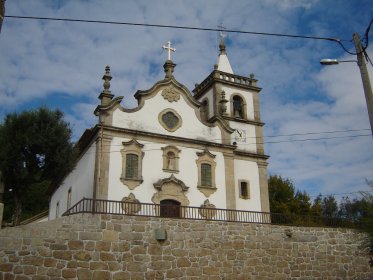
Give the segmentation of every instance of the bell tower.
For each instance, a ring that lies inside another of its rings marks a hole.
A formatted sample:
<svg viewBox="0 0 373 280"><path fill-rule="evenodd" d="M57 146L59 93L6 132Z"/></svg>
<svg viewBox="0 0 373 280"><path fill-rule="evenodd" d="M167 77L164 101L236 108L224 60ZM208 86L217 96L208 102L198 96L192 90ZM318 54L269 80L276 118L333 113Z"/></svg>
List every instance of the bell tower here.
<svg viewBox="0 0 373 280"><path fill-rule="evenodd" d="M262 89L257 86L257 81L252 73L247 77L235 74L230 64L227 53L223 35L219 45L219 53L218 58L213 70L207 78L201 83L196 85L193 91L195 98L202 103L201 110L201 114L205 121L213 123L216 119L220 119L227 123L234 131L230 140L230 144L237 145L237 149L257 154L264 155L263 142L263 136L262 131L264 123L261 123L259 101L259 93Z"/></svg>

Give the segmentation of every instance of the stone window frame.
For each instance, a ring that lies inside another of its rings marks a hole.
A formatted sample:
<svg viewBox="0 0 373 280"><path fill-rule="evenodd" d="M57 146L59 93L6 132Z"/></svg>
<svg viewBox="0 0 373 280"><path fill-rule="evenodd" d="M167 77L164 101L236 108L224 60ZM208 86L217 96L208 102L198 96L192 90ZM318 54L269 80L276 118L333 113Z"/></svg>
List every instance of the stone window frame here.
<svg viewBox="0 0 373 280"><path fill-rule="evenodd" d="M197 189L201 192L207 197L208 197L217 190L215 177L216 163L214 159L217 156L211 153L206 149L202 152L197 152L198 159L196 161L198 172L198 178ZM211 184L210 186L204 185L202 183L202 164L207 164L211 166Z"/></svg>
<svg viewBox="0 0 373 280"><path fill-rule="evenodd" d="M180 157L179 155L181 151L177 147L173 146L167 146L161 148L163 152L163 156L162 154L163 160L163 171L171 173L179 173L179 161ZM168 163L168 155L171 151L175 156L174 160L174 164L173 168L169 168Z"/></svg>
<svg viewBox="0 0 373 280"><path fill-rule="evenodd" d="M239 198L244 199L249 199L251 198L250 191L250 182L248 180L244 180L240 179L242 180L238 180L238 188ZM243 184L246 184L246 193L247 191L246 195L242 192L242 188Z"/></svg>
<svg viewBox="0 0 373 280"><path fill-rule="evenodd" d="M233 93L230 98L231 110L231 116L234 118L245 119L246 121L247 117L247 106L245 98L240 94L238 93ZM239 97L242 101L242 110L243 116L241 117L236 117L234 114L234 100L232 100L236 97Z"/></svg>
<svg viewBox="0 0 373 280"><path fill-rule="evenodd" d="M159 123L161 124L163 128L170 132L173 132L180 128L182 125L182 119L180 115L173 109L169 108L168 108L166 109L165 109L159 113L158 118ZM174 114L178 119L178 122L175 127L171 128L170 129L164 121L163 122L162 116L169 112L170 112Z"/></svg>
<svg viewBox="0 0 373 280"><path fill-rule="evenodd" d="M139 143L137 140L133 139L127 142L122 142L123 147L124 148L120 150L122 157L122 171L120 179L122 183L126 185L130 190L132 190L138 186L143 182L142 171L142 165L144 154L145 153L141 150L144 146L145 145ZM128 154L132 154L137 156L138 158L137 174L138 175L133 178L126 178L127 156Z"/></svg>

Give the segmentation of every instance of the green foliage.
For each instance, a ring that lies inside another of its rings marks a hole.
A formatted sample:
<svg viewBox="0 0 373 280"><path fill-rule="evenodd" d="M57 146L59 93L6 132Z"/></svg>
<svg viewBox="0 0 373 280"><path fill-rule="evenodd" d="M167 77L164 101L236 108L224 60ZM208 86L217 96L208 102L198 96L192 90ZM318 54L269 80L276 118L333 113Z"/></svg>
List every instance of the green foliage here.
<svg viewBox="0 0 373 280"><path fill-rule="evenodd" d="M322 215L328 217L337 217L338 215L338 204L336 200L333 195L328 195L322 199L321 204Z"/></svg>
<svg viewBox="0 0 373 280"><path fill-rule="evenodd" d="M284 179L280 176L274 175L270 177L268 182L269 188L269 194L270 208L272 213L280 213L285 214L296 213L300 215L309 213L311 204L309 195L305 192L301 192L299 191L295 192L295 188L292 181L288 179Z"/></svg>
<svg viewBox="0 0 373 280"><path fill-rule="evenodd" d="M74 165L75 152L71 140L71 130L69 124L63 120L63 114L59 110L53 111L46 108L39 108L41 109L23 112L19 114L14 113L6 116L4 121L0 126L0 168L5 186L5 191L11 194L11 199L14 203L14 211L13 216L15 224L19 224L22 212L31 209L45 209L48 205L48 201L44 193L46 189L55 187L65 175L73 169Z"/></svg>
<svg viewBox="0 0 373 280"><path fill-rule="evenodd" d="M334 219L343 219L343 225L351 227L357 227L368 233L370 239L371 249L373 253L373 195L369 193L361 193L361 197L352 200L347 197L343 198L339 205L335 198L331 195L323 197L320 193L311 204L309 195L305 192L296 191L292 181L273 174L268 180L269 190L269 196L271 213L286 214L282 216L278 215L272 215L272 223L279 223L284 223L295 224L304 224L316 226L334 226ZM373 189L373 184L370 182L370 185Z"/></svg>
<svg viewBox="0 0 373 280"><path fill-rule="evenodd" d="M339 215L350 220L354 221L358 228L368 233L370 240L370 247L373 254L373 195L366 192L362 192L361 197L358 199L356 198L352 200L347 197L343 198L343 199L340 205Z"/></svg>

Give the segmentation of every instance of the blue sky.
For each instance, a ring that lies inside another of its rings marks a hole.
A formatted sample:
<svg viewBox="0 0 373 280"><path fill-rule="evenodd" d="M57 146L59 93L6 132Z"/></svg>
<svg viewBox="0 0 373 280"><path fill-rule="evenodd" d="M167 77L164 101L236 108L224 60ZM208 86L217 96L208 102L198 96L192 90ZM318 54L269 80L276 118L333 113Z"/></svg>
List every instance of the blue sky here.
<svg viewBox="0 0 373 280"><path fill-rule="evenodd" d="M327 41L296 39L229 33L227 39L228 57L235 73L244 76L254 73L263 89L261 93L261 118L266 124L264 132L266 153L271 156L269 163L269 173L292 179L298 189L305 190L311 195L348 193L368 189L365 179L373 180L373 142L371 136L343 137L350 135L368 135L370 128L359 70L355 63L347 63L326 67L319 64L321 58L355 59L337 44ZM217 58L217 32L165 29L116 25L26 20L5 18L0 36L0 118L11 112L44 106L61 109L73 127L76 140L85 129L94 125L96 120L92 112L99 102L97 98L102 88L102 76L106 65L111 65L113 79L111 90L116 95L124 95L123 107L134 107L136 103L133 94L139 89L147 89L158 80L163 78L163 64L167 56L160 47L170 39L177 50L172 59L176 64L175 78L192 90L195 83L201 82L212 70ZM7 0L6 5L6 15L71 18L213 28L222 23L227 29L340 38L349 50L354 50L351 40L354 32L363 35L373 15L373 7L370 0L351 1L345 0L236 0L174 1L66 0L55 1L45 0ZM281 142L287 140L334 137L328 140ZM358 130L353 132L299 135L295 134L341 131ZM373 59L373 47L368 47L368 52ZM372 77L372 66L368 66Z"/></svg>

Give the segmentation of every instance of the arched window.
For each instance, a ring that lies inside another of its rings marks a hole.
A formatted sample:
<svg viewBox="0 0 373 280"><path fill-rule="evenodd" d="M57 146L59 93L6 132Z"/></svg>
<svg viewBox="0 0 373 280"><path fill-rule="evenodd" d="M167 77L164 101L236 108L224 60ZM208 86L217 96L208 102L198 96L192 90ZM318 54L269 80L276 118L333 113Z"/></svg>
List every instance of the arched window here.
<svg viewBox="0 0 373 280"><path fill-rule="evenodd" d="M128 179L137 179L138 177L138 156L135 154L127 154L126 157L126 163L125 178Z"/></svg>
<svg viewBox="0 0 373 280"><path fill-rule="evenodd" d="M201 166L201 182L202 186L206 186L210 187L212 186L212 182L211 165L206 163L202 163Z"/></svg>
<svg viewBox="0 0 373 280"><path fill-rule="evenodd" d="M245 108L243 99L240 96L236 95L235 95L232 100L233 104L233 117L238 118L245 118Z"/></svg>

